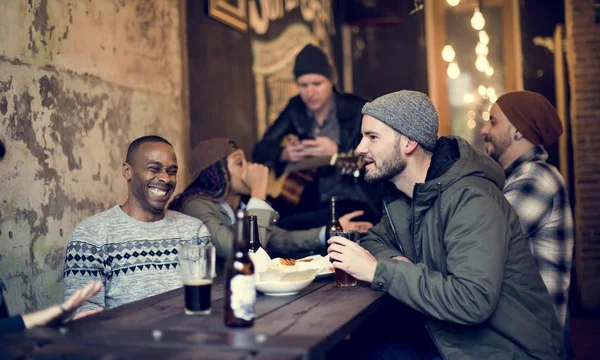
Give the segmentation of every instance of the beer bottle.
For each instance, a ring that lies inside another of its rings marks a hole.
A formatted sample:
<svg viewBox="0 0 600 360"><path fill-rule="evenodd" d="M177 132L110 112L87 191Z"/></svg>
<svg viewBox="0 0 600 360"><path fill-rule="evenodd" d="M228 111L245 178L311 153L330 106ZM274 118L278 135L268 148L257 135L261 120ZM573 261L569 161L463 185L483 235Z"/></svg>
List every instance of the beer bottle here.
<svg viewBox="0 0 600 360"><path fill-rule="evenodd" d="M254 253L258 251L261 247L258 225L257 220L258 222L257 216L251 215L248 216L249 230L249 240L250 244L249 248L249 252Z"/></svg>
<svg viewBox="0 0 600 360"><path fill-rule="evenodd" d="M225 325L229 327L249 327L253 325L255 316L256 291L255 286L254 265L249 256L249 233L244 210L239 210L236 214L235 230L233 248L232 253L228 260L226 268L227 273L226 280L225 315Z"/></svg>
<svg viewBox="0 0 600 360"><path fill-rule="evenodd" d="M337 200L335 196L331 196L331 217L330 221L327 226L327 239L328 239L332 236L331 234L336 231L340 231L343 230L341 225L339 221L336 216L336 200Z"/></svg>

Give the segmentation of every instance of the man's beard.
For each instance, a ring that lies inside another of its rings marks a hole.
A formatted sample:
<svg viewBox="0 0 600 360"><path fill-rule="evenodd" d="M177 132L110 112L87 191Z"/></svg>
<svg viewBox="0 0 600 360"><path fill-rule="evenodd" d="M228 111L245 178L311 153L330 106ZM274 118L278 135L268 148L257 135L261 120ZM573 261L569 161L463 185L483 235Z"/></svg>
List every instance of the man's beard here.
<svg viewBox="0 0 600 360"><path fill-rule="evenodd" d="M512 142L510 138L510 134L506 134L502 135L497 139L490 136L486 136L484 140L486 143L490 143L493 147L488 153L487 147L485 149L491 158L498 162L500 158L506 151L510 146Z"/></svg>
<svg viewBox="0 0 600 360"><path fill-rule="evenodd" d="M376 165L375 169L370 172L365 173L364 178L366 182L371 183L377 183L391 180L391 179L400 174L405 170L406 166L406 161L402 157L398 143L394 148L394 151L386 158L381 162L381 165Z"/></svg>

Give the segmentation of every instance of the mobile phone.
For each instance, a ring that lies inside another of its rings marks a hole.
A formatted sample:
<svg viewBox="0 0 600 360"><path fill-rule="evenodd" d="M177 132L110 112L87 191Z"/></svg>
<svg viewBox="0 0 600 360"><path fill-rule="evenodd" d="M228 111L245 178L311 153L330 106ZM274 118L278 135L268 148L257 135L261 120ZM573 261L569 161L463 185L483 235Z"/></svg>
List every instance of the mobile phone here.
<svg viewBox="0 0 600 360"><path fill-rule="evenodd" d="M304 133L300 133L302 134L298 134L298 139L301 140L315 140L315 138L312 134Z"/></svg>

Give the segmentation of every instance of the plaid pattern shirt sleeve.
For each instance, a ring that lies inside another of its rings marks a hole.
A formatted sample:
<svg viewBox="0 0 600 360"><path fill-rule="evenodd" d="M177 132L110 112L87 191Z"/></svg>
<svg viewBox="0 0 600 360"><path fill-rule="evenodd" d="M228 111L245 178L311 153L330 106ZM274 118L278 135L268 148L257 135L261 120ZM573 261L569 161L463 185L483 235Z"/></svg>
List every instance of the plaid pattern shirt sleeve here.
<svg viewBox="0 0 600 360"><path fill-rule="evenodd" d="M555 168L544 161L523 161L514 168L508 178L503 192L519 217L522 228L529 241L531 250L539 269L542 278L552 298L559 322L564 326L566 318L574 240L573 231L573 221L566 188L561 175Z"/></svg>

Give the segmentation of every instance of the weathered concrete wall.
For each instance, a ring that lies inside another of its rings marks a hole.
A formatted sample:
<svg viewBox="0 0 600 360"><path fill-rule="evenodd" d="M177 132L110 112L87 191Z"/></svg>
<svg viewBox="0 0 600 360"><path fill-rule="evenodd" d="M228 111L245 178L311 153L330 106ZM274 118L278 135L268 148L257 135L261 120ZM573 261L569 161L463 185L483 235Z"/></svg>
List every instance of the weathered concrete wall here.
<svg viewBox="0 0 600 360"><path fill-rule="evenodd" d="M181 164L185 164L184 155L187 151L189 125L182 106L182 72L179 0L55 0L0 0L0 138L6 145L6 156L0 163L0 277L8 286L7 300L12 313L41 307L60 300L61 272L64 259L64 247L75 225L86 217L125 200L127 191L120 169L128 143L136 137L152 133L164 136L174 144Z"/></svg>

